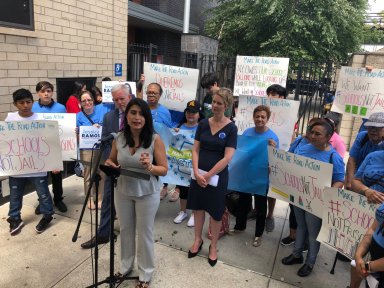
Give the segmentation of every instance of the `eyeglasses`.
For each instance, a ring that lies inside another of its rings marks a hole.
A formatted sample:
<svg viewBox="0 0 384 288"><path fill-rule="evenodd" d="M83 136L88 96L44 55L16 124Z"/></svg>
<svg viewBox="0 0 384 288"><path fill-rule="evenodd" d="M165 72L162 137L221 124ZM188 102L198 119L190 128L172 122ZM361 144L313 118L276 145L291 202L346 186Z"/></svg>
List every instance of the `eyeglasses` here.
<svg viewBox="0 0 384 288"><path fill-rule="evenodd" d="M156 96L160 94L156 92L155 92L147 92L146 95L149 96Z"/></svg>
<svg viewBox="0 0 384 288"><path fill-rule="evenodd" d="M89 102L93 102L93 100L91 99L87 99L80 101L83 103Z"/></svg>

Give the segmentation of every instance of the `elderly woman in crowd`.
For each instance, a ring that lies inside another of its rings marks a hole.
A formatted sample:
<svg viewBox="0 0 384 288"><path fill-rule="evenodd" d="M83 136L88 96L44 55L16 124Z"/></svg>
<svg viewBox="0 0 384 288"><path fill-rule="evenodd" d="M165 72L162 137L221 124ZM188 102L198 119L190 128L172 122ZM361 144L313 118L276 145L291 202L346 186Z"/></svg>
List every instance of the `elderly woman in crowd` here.
<svg viewBox="0 0 384 288"><path fill-rule="evenodd" d="M334 132L334 126L324 119L320 119L309 126L309 138L310 144L305 145L298 149L295 154L303 156L324 162L333 164L332 181L332 187L342 188L345 174L343 160L333 147L329 143L329 141ZM305 277L311 274L320 248L320 243L316 240L322 224L322 219L298 207L294 207L294 211L298 225L296 234L296 238L292 254L282 259L282 264L287 265L300 264L304 262L303 255L303 250L307 234L309 243L308 252L305 264L298 270L297 274L301 277Z"/></svg>

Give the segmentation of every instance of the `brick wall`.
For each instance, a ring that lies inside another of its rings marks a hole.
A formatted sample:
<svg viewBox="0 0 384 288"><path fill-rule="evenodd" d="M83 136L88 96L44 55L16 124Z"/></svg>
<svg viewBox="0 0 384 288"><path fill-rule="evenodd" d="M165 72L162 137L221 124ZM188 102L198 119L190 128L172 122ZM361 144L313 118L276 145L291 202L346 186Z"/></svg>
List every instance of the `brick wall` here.
<svg viewBox="0 0 384 288"><path fill-rule="evenodd" d="M34 0L35 31L30 31L0 27L0 120L4 120L7 113L13 109L11 93L21 87L29 89L35 94L35 86L38 81L47 80L56 85L56 78L71 77L96 77L99 85L102 77L114 75L114 63L123 63L123 75L126 75L127 47L127 14L128 0Z"/></svg>

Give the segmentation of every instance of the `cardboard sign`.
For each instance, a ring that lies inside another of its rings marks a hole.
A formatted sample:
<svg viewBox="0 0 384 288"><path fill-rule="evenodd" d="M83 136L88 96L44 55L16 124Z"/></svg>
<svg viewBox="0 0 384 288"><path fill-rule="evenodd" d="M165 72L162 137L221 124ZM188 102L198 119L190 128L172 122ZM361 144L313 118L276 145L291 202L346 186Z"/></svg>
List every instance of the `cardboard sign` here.
<svg viewBox="0 0 384 288"><path fill-rule="evenodd" d="M62 157L63 161L71 161L76 158L77 148L77 142L75 129L76 129L76 113L38 113L42 119L47 120L53 120L58 122L59 129L60 145L62 153Z"/></svg>
<svg viewBox="0 0 384 288"><path fill-rule="evenodd" d="M238 134L242 134L248 127L254 127L253 114L253 109L260 105L265 105L270 107L271 111L271 116L267 124L270 129L277 134L280 142L280 149L288 150L290 145L299 107L301 102L290 100L251 96L240 96L238 110L236 117L236 124L238 128Z"/></svg>
<svg viewBox="0 0 384 288"><path fill-rule="evenodd" d="M384 69L374 69L370 72L363 68L342 67L340 71L335 98L331 110L335 112L347 114L357 117L368 118L372 113L384 111Z"/></svg>
<svg viewBox="0 0 384 288"><path fill-rule="evenodd" d="M286 81L288 72L289 58L268 57L250 56L242 56L238 55L236 59L236 67L234 89L234 95L237 96L243 95L262 96L266 96L266 89L273 84L278 84L284 87L286 86Z"/></svg>
<svg viewBox="0 0 384 288"><path fill-rule="evenodd" d="M135 82L131 82L125 81L127 82L113 81L102 81L102 102L105 103L113 103L111 91L114 86L118 84L129 84L131 88L132 94L136 95L136 84Z"/></svg>
<svg viewBox="0 0 384 288"><path fill-rule="evenodd" d="M152 63L144 62L144 71L145 79L144 92L145 92L148 84L152 83L156 83L160 84L163 90L163 93L159 101L163 105L169 109L172 110L183 112L188 101L195 100L199 75L199 70L195 69ZM147 100L145 93L143 94L144 100Z"/></svg>
<svg viewBox="0 0 384 288"><path fill-rule="evenodd" d="M0 176L9 176L58 170L63 170L62 155L60 148L59 130L57 121L35 120L37 121L24 121L0 122Z"/></svg>
<svg viewBox="0 0 384 288"><path fill-rule="evenodd" d="M269 175L270 179L270 188L267 196L285 201L313 214L320 218L323 216L324 187L330 187L331 183L333 166L331 164L319 161L281 150L268 146L268 158L271 171Z"/></svg>
<svg viewBox="0 0 384 288"><path fill-rule="evenodd" d="M368 203L366 197L351 191L337 188L325 188L324 195L324 201L321 230L318 236L317 240L338 251L353 260L358 245L366 233L368 229L373 223L375 219L375 210L380 205L370 204Z"/></svg>
<svg viewBox="0 0 384 288"><path fill-rule="evenodd" d="M82 149L97 149L100 147L95 147L95 145L101 138L102 131L102 127L88 126L80 126L79 129L79 148Z"/></svg>

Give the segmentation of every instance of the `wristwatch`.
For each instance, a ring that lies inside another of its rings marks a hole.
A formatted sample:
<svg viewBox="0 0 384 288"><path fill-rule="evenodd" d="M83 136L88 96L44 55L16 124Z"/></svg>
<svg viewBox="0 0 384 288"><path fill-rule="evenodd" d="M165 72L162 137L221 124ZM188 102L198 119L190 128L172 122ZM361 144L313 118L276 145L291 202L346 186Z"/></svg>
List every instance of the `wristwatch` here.
<svg viewBox="0 0 384 288"><path fill-rule="evenodd" d="M365 268L366 272L370 273L371 272L370 269L370 261L366 261L368 262L365 262Z"/></svg>

